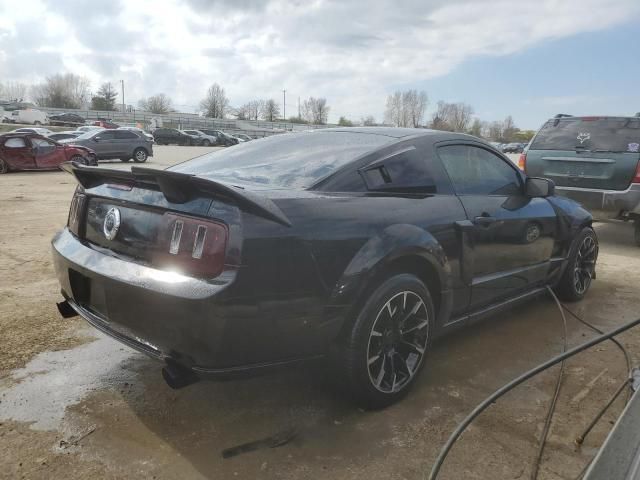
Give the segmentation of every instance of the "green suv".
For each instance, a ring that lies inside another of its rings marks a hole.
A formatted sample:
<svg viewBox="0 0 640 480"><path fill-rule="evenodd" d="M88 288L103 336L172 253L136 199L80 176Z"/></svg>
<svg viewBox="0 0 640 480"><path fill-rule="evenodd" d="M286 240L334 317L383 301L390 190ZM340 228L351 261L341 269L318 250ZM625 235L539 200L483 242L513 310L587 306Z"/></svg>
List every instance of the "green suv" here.
<svg viewBox="0 0 640 480"><path fill-rule="evenodd" d="M640 247L640 113L633 117L577 117L566 115L557 115L545 123L532 140L528 148L520 157L519 165L530 176L546 177L555 181L557 193L577 201L590 210L596 218L612 218L635 222L635 241Z"/></svg>

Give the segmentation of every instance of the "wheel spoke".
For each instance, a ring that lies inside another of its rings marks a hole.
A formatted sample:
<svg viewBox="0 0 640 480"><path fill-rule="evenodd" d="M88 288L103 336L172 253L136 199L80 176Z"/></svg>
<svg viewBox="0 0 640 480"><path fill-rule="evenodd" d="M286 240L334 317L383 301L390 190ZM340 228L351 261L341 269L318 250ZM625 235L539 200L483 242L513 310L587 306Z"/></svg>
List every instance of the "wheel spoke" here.
<svg viewBox="0 0 640 480"><path fill-rule="evenodd" d="M424 348L411 342L404 340L403 339L402 343L410 347L414 350L421 354L423 354L425 350Z"/></svg>
<svg viewBox="0 0 640 480"><path fill-rule="evenodd" d="M383 334L377 331L373 330L372 329L371 336L377 337L381 337L382 335Z"/></svg>
<svg viewBox="0 0 640 480"><path fill-rule="evenodd" d="M377 361L381 357L380 354L378 354L368 359L368 365L371 365Z"/></svg>
<svg viewBox="0 0 640 480"><path fill-rule="evenodd" d="M379 373L378 374L375 382L377 387L380 387L386 372L385 369L386 360L386 356L384 356L382 362Z"/></svg>
<svg viewBox="0 0 640 480"><path fill-rule="evenodd" d="M408 329L401 332L402 336L408 334L417 330L420 330L427 326L429 322L427 319L417 318L418 319L415 319L420 321L420 323Z"/></svg>

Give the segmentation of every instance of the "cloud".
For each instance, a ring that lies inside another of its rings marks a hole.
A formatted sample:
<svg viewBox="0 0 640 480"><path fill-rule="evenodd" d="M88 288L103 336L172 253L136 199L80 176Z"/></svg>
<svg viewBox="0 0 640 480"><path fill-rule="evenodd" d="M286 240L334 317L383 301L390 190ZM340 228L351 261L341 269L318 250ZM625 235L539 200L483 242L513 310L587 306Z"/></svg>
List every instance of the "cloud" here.
<svg viewBox="0 0 640 480"><path fill-rule="evenodd" d="M295 112L297 97L325 96L332 108L330 121L342 115L356 119L371 113L380 119L386 94L404 84L419 84L446 74L470 58L513 54L543 42L586 32L602 30L640 16L640 3L636 0L476 0L410 0L400 3L389 0L352 1L316 0L302 1L174 0L97 2L89 7L81 0L58 0L54 2L23 0L0 3L0 79L33 83L54 72L72 71L89 77L95 91L103 81L125 80L128 103L136 103L138 99L161 91L172 97L176 105L196 106L210 84L216 82L224 86L234 106L255 98L282 98L282 89L287 89L287 112Z"/></svg>

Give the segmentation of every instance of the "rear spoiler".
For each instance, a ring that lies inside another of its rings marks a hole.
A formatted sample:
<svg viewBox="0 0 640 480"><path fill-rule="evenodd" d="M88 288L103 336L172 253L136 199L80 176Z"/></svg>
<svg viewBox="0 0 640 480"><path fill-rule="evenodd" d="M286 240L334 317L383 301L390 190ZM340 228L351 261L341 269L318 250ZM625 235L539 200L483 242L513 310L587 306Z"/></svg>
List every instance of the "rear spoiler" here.
<svg viewBox="0 0 640 480"><path fill-rule="evenodd" d="M119 181L137 185L155 185L170 203L184 203L201 194L225 197L233 201L241 208L248 212L276 222L288 227L292 225L290 221L277 205L267 197L236 187L190 174L132 166L130 171L124 171L95 167L85 166L76 162L66 162L61 165L61 169L73 175L84 188L92 188L107 183Z"/></svg>

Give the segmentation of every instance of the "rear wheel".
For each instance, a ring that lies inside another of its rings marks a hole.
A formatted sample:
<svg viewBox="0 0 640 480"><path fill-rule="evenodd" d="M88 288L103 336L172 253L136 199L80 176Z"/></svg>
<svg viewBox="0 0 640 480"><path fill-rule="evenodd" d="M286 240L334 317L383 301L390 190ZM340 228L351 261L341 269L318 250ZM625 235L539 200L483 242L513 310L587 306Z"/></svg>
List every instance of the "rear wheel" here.
<svg viewBox="0 0 640 480"><path fill-rule="evenodd" d="M208 139L204 139L202 143L202 146L208 147L212 144L211 143Z"/></svg>
<svg viewBox="0 0 640 480"><path fill-rule="evenodd" d="M582 299L587 292L595 275L595 269L598 252L598 240L592 228L586 227L578 234L573 243L566 268L564 273L556 287L556 292L561 299L567 301L577 301Z"/></svg>
<svg viewBox="0 0 640 480"><path fill-rule="evenodd" d="M1 157L0 160L0 174L3 174L8 173L9 170L8 165Z"/></svg>
<svg viewBox="0 0 640 480"><path fill-rule="evenodd" d="M134 150L133 155L133 160L138 163L142 163L146 162L148 155L145 149L141 148L138 148Z"/></svg>
<svg viewBox="0 0 640 480"><path fill-rule="evenodd" d="M415 275L401 274L389 278L378 287L364 303L344 343L339 349L339 361L337 366L357 402L367 408L382 408L392 404L402 398L409 390L422 366L431 341L434 321L434 308L430 293L423 283Z"/></svg>

